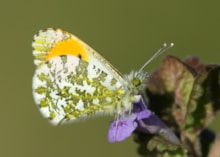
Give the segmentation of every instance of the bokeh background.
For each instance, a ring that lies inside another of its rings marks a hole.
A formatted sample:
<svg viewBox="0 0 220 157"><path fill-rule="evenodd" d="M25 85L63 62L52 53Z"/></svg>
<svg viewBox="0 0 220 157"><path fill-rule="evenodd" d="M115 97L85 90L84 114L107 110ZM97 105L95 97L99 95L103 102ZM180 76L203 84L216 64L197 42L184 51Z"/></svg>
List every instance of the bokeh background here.
<svg viewBox="0 0 220 157"><path fill-rule="evenodd" d="M137 146L133 141L132 137L123 142L114 144L109 144L107 140L107 133L110 120L114 117L102 117L94 118L78 123L55 127L50 125L47 120L42 117L34 103L32 96L32 77L34 69L31 44L33 36L38 30L50 27L57 27L73 33L78 36L99 52L117 68L123 73L129 73L131 69L137 69L165 42L174 42L176 46L155 60L148 66L147 70L151 71L159 66L162 59L165 55L170 54L183 58L192 55L196 55L205 63L220 63L220 1L216 0L211 1L199 0L186 0L182 1L178 0L108 0L34 0L2 1L0 3L0 61L0 69L1 73L0 80L1 89L0 92L1 103L0 114L0 157L51 157L78 156L82 157L95 156L115 157L128 156L138 156L136 153ZM220 131L220 125L217 119L212 123L211 127L219 133Z"/></svg>

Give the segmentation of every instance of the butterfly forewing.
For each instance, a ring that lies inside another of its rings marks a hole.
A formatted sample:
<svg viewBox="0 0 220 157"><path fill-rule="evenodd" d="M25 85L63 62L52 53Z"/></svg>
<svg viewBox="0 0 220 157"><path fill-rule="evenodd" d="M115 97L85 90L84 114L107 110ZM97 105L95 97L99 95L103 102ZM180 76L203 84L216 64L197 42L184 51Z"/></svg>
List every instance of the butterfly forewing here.
<svg viewBox="0 0 220 157"><path fill-rule="evenodd" d="M36 66L36 70L33 79L33 93L35 101L43 115L48 118L54 124L70 121L73 121L79 118L85 117L99 113L110 113L114 112L116 106L124 93L122 86L123 80L121 76L107 61L91 48L72 34L63 31L59 29L47 29L40 31L34 37L33 45L34 62Z"/></svg>

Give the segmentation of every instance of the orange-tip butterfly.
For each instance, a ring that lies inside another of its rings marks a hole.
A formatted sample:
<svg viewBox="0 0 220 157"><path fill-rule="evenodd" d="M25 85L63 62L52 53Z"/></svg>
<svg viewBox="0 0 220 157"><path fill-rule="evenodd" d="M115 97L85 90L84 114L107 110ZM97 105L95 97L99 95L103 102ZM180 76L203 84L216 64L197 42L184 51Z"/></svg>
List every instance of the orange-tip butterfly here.
<svg viewBox="0 0 220 157"><path fill-rule="evenodd" d="M60 29L56 29L48 28L50 29L40 30L35 36L32 44L33 48L34 62L36 69L33 79L33 94L36 103L43 115L47 118L54 124L58 124L77 120L77 119L102 113L121 115L129 113L132 109L132 103L139 102L146 86L147 73L143 71L147 64L167 49L173 46L173 44L168 45L164 44L142 67L139 71L133 71L128 75L123 75L116 70L109 62L89 46L74 35Z"/></svg>

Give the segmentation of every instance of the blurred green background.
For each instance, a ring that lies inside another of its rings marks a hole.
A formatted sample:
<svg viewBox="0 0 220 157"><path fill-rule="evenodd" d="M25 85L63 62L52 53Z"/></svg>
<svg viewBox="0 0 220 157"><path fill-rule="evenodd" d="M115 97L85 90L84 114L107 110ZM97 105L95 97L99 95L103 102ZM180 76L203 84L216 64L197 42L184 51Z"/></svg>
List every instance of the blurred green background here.
<svg viewBox="0 0 220 157"><path fill-rule="evenodd" d="M109 144L107 140L107 134L109 122L113 117L101 117L89 119L80 123L55 127L50 125L47 120L42 117L33 101L31 85L34 69L31 44L33 36L38 30L50 27L58 27L70 32L78 36L94 48L106 58L117 68L123 73L128 73L132 69L140 68L145 61L165 42L174 42L176 46L152 62L148 67L149 71L159 67L162 59L166 54L171 54L183 58L190 55L196 55L205 63L220 63L220 9L219 11L220 1L190 0L186 0L182 1L178 0L111 0L40 0L30 0L6 1L0 1L0 20L1 60L0 62L1 78L0 143L0 157L37 157L41 156L49 157L78 156L82 157L95 156L115 157L128 156L136 156L137 146L131 137L124 142L113 144ZM220 133L220 124L215 120L211 127Z"/></svg>

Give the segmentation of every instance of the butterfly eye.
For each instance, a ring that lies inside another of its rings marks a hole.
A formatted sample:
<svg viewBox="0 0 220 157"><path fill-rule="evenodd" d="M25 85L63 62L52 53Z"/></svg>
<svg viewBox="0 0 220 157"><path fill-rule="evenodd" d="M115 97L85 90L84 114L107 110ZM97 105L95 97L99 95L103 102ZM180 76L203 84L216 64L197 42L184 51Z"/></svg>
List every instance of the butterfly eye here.
<svg viewBox="0 0 220 157"><path fill-rule="evenodd" d="M133 77L132 84L137 87L138 86L141 84L141 80L138 78L134 78Z"/></svg>

